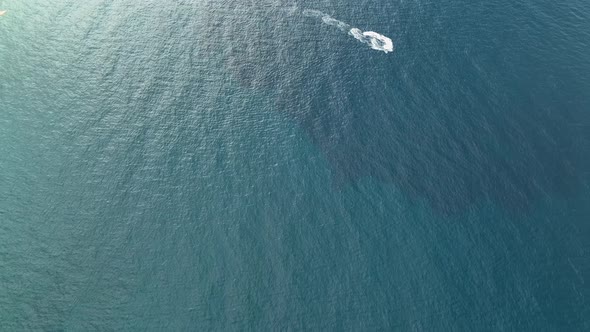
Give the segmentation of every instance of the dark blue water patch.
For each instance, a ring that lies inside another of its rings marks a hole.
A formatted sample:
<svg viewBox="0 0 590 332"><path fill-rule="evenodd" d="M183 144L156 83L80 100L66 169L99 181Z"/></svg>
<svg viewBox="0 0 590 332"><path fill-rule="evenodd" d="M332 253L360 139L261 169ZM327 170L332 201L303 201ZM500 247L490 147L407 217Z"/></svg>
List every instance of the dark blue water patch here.
<svg viewBox="0 0 590 332"><path fill-rule="evenodd" d="M529 3L518 5L498 2L493 4L474 4L463 7L457 6L402 4L395 13L379 11L343 15L352 24L392 33L397 49L393 55L387 55L368 49L334 27L300 15L285 15L279 10L256 9L248 14L271 17L265 23L237 25L234 31L237 46L230 51L228 66L244 87L257 88L276 95L276 111L285 112L301 125L330 162L336 183L343 186L365 176L393 183L414 200L427 200L431 207L444 213L459 213L475 203L492 201L512 211L528 211L532 203L554 195L569 197L576 195L588 170L589 119L586 110L590 108L589 83L590 64L583 51L588 49L590 38L587 32L578 30L579 19L567 13L577 5L540 5Z"/></svg>

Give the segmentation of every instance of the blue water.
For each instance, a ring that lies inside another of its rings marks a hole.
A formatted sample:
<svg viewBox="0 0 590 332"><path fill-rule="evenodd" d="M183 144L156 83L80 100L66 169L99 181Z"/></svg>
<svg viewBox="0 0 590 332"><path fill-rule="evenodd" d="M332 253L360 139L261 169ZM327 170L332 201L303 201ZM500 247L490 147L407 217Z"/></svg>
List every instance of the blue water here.
<svg viewBox="0 0 590 332"><path fill-rule="evenodd" d="M381 0L345 1L143 1L3 0L0 9L8 12L0 18L0 331L168 330L173 331L228 330L430 330L590 331L590 6L587 1L385 1ZM371 40L347 33L348 28L373 31L394 41L395 51L387 53L371 47Z"/></svg>

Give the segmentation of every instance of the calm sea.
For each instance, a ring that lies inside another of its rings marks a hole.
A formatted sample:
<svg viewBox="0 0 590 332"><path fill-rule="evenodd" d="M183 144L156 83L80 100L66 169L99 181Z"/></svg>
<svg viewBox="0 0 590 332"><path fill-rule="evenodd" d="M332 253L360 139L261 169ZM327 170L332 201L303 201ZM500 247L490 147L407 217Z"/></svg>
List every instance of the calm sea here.
<svg viewBox="0 0 590 332"><path fill-rule="evenodd" d="M0 62L0 331L163 331L245 330L590 331L590 3L586 0L555 1L293 0L117 0L0 0Z"/></svg>

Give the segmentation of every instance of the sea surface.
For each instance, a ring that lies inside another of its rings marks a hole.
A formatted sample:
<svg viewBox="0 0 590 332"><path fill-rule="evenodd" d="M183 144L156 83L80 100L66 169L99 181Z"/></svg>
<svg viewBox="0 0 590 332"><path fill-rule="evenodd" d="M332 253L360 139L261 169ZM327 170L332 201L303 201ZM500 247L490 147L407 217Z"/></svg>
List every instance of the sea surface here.
<svg viewBox="0 0 590 332"><path fill-rule="evenodd" d="M0 331L266 331L270 330L355 331L590 331L590 3L586 0L472 0L315 0L116 0L0 0L0 62Z"/></svg>

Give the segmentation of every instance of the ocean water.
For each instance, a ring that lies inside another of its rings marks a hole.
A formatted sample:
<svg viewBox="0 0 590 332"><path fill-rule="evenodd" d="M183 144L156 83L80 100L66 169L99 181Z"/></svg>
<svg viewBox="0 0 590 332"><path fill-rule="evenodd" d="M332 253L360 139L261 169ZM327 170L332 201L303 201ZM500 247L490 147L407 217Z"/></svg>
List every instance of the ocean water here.
<svg viewBox="0 0 590 332"><path fill-rule="evenodd" d="M216 330L589 331L590 321L590 4L586 1L393 1L197 0L149 1L0 0L0 60L0 331Z"/></svg>

